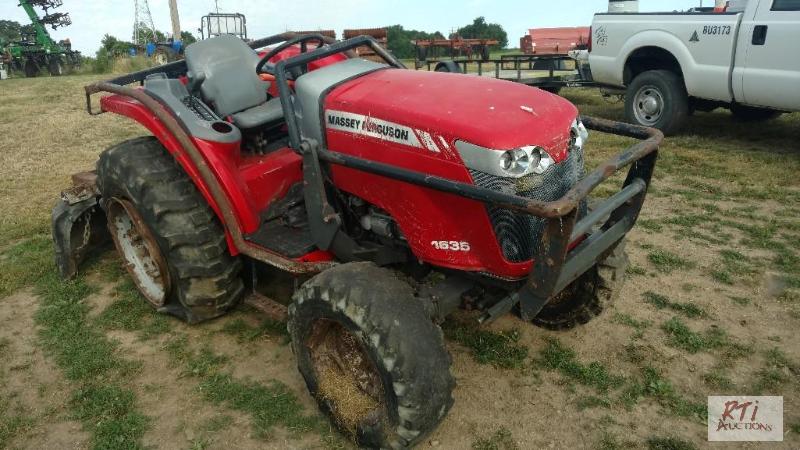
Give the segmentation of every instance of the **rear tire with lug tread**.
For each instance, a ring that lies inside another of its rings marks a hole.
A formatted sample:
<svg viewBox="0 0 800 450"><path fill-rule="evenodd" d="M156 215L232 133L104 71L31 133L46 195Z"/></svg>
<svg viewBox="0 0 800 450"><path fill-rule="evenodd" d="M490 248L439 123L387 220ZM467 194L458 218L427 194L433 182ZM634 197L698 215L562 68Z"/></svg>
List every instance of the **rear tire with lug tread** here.
<svg viewBox="0 0 800 450"><path fill-rule="evenodd" d="M166 261L167 281L163 300L150 302L161 311L175 315L190 323L196 323L223 315L243 298L244 284L240 276L241 260L230 255L224 231L215 214L186 173L155 137L149 136L129 140L110 148L102 153L97 164L98 185L107 208L116 204L133 206L132 222L136 224L138 215L141 235L151 234L158 246L149 246L155 259ZM120 254L131 272L131 260ZM109 220L109 228L113 235L116 226ZM136 282L138 276L132 273Z"/></svg>
<svg viewBox="0 0 800 450"><path fill-rule="evenodd" d="M449 370L451 359L445 347L442 331L430 320L420 300L415 298L411 287L392 271L380 268L371 263L348 263L331 268L308 281L295 293L293 302L289 307L288 328L299 369L309 389L321 408L341 431L353 438L361 448L408 448L417 443L440 423L451 407L454 382Z"/></svg>

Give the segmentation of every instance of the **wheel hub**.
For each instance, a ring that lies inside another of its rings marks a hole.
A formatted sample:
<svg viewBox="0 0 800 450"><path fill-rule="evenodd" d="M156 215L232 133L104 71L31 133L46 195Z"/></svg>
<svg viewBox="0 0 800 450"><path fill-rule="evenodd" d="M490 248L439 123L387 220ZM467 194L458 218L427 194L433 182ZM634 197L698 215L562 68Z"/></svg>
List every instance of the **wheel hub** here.
<svg viewBox="0 0 800 450"><path fill-rule="evenodd" d="M652 126L658 122L663 113L665 103L662 95L660 91L650 86L643 86L636 94L634 100L634 112L638 122L648 126Z"/></svg>
<svg viewBox="0 0 800 450"><path fill-rule="evenodd" d="M155 307L160 307L164 305L170 292L170 280L168 267L153 235L134 206L127 200L112 198L107 203L108 226L112 237L119 254L123 258L126 268L145 299Z"/></svg>

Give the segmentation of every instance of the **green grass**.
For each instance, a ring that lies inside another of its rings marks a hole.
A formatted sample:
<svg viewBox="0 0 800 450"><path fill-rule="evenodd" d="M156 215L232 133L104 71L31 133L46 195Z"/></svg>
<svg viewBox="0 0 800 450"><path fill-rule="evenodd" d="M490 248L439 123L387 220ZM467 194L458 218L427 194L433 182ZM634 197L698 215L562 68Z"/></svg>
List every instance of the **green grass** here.
<svg viewBox="0 0 800 450"><path fill-rule="evenodd" d="M723 284L730 285L734 285L734 276L731 271L725 270L712 270L710 273L711 277L716 281Z"/></svg>
<svg viewBox="0 0 800 450"><path fill-rule="evenodd" d="M279 322L268 318L262 321L260 325L256 327L249 325L243 318L237 318L226 323L221 329L222 332L236 337L238 342L248 342L256 340L264 336L283 336L288 343L288 334L285 323Z"/></svg>
<svg viewBox="0 0 800 450"><path fill-rule="evenodd" d="M677 437L651 437L647 439L647 446L648 450L695 450L698 448L692 443Z"/></svg>
<svg viewBox="0 0 800 450"><path fill-rule="evenodd" d="M112 329L130 331L138 331L141 338L148 339L164 334L171 329L171 319L166 316L156 313L140 293L130 277L124 276L121 283L116 286L114 292L116 300L104 309L95 319L95 323L103 329Z"/></svg>
<svg viewBox="0 0 800 450"><path fill-rule="evenodd" d="M626 274L629 275L642 276L647 274L645 273L647 273L645 269L639 266L634 265L630 264L626 269Z"/></svg>
<svg viewBox="0 0 800 450"><path fill-rule="evenodd" d="M729 371L719 368L715 368L702 376L704 384L710 388L717 390L717 393L722 393L722 391L730 390L735 386L733 382L726 374Z"/></svg>
<svg viewBox="0 0 800 450"><path fill-rule="evenodd" d="M616 313L612 318L613 322L628 326L635 329L636 331L632 337L634 339L641 339L644 334L644 330L651 326L652 322L648 320L638 320L627 314L623 313Z"/></svg>
<svg viewBox="0 0 800 450"><path fill-rule="evenodd" d="M98 327L87 318L89 306L83 300L94 290L81 278L66 282L61 280L50 265L49 271L36 282L36 293L40 296L41 307L34 317L40 328L40 337L43 348L55 361L68 379L76 383L78 387L73 392L70 407L73 414L91 434L91 447L95 449L141 449L141 440L149 420L137 410L134 392L124 387L136 369L136 365L120 357L117 353L115 344L108 340Z"/></svg>
<svg viewBox="0 0 800 450"><path fill-rule="evenodd" d="M622 324L633 328L637 330L642 330L647 328L652 325L652 322L648 320L638 320L634 318L628 314L622 313L615 313L611 320L617 323Z"/></svg>
<svg viewBox="0 0 800 450"><path fill-rule="evenodd" d="M518 450L519 446L515 442L511 433L507 428L501 427L489 436L485 437L479 438L473 442L472 447L473 450Z"/></svg>
<svg viewBox="0 0 800 450"><path fill-rule="evenodd" d="M792 373L794 378L800 377L800 370L791 363L783 351L776 347L774 347L764 352L765 366L758 371L752 388L753 392L760 393L778 393L783 385L790 381L790 377L785 372Z"/></svg>
<svg viewBox="0 0 800 450"><path fill-rule="evenodd" d="M185 335L174 335L166 343L164 348L172 358L174 363L183 365L185 375L198 380L197 390L207 401L250 415L255 436L262 439L271 439L275 426L281 426L293 433L319 432L323 440L337 446L338 438L331 434L326 424L316 416L305 415L303 407L294 392L281 382L272 380L264 384L247 379L237 379L223 370L228 357L216 354L208 347L204 347L197 351L192 349ZM216 423L209 428L225 425Z"/></svg>
<svg viewBox="0 0 800 450"><path fill-rule="evenodd" d="M0 300L22 287L30 285L45 275L52 266L53 251L52 240L47 236L36 236L18 243L0 252ZM6 243L0 241L0 246Z"/></svg>
<svg viewBox="0 0 800 450"><path fill-rule="evenodd" d="M709 315L704 309L692 303L676 302L663 295L655 293L651 291L648 291L642 294L645 301L659 309L666 309L677 312L689 318L707 318Z"/></svg>
<svg viewBox="0 0 800 450"><path fill-rule="evenodd" d="M731 301L740 306L747 306L751 304L752 303L751 299L744 297L736 296L733 296L729 297Z"/></svg>
<svg viewBox="0 0 800 450"><path fill-rule="evenodd" d="M291 432L309 432L319 425L317 418L303 415L303 408L295 394L283 384L276 381L272 381L265 385L248 380L236 380L230 374L222 373L214 373L205 377L199 384L198 389L205 398L213 402L250 415L257 436L263 438L270 438L273 426L282 425Z"/></svg>
<svg viewBox="0 0 800 450"><path fill-rule="evenodd" d="M442 325L446 337L470 349L474 359L481 364L490 364L496 367L505 369L520 368L528 355L528 348L519 344L520 334L515 330L510 330L494 332L465 324L455 322L451 320Z"/></svg>
<svg viewBox="0 0 800 450"><path fill-rule="evenodd" d="M611 374L605 366L598 362L593 362L585 364L578 361L575 351L567 347L557 339L548 337L545 341L545 346L540 353L538 363L545 368L557 371L568 379L593 388L600 392L606 392L613 388L618 388L625 382L623 377Z"/></svg>
<svg viewBox="0 0 800 450"><path fill-rule="evenodd" d="M32 419L18 412L12 412L9 400L4 398L0 397L0 449L6 448L11 440L13 438L26 430L32 423Z"/></svg>
<svg viewBox="0 0 800 450"><path fill-rule="evenodd" d="M149 419L137 410L135 395L131 390L113 384L111 385L88 385L74 392L70 403L75 418L80 420L92 430L92 447L96 449L141 449L145 448L139 443L148 426Z"/></svg>
<svg viewBox="0 0 800 450"><path fill-rule="evenodd" d="M650 366L642 366L639 377L631 377L620 392L617 401L629 411L643 398L649 398L653 399L670 414L679 417L705 421L706 411L706 403L692 401L679 394L676 389L668 379L664 378L659 370Z"/></svg>
<svg viewBox="0 0 800 450"><path fill-rule="evenodd" d="M668 336L668 344L673 347L685 350L690 353L697 353L701 351L720 348L726 344L727 342L725 333L721 330L714 328L708 330L703 334L693 331L682 321L676 316L662 324L662 328Z"/></svg>
<svg viewBox="0 0 800 450"><path fill-rule="evenodd" d="M631 449L636 448L636 443L631 441L621 441L617 435L606 429L603 429L600 439L594 448L598 450L616 450L632 448Z"/></svg>
<svg viewBox="0 0 800 450"><path fill-rule="evenodd" d="M752 266L750 258L743 254L735 250L728 249L724 249L719 251L721 258L721 263L716 266L716 268L710 271L711 277L717 282L728 285L733 285L737 278L747 275L757 274L757 270Z"/></svg>
<svg viewBox="0 0 800 450"><path fill-rule="evenodd" d="M590 395L588 396L582 397L577 400L576 403L578 410L582 410L601 407L604 408L611 408L612 404L611 400L607 397L603 397L599 396Z"/></svg>
<svg viewBox="0 0 800 450"><path fill-rule="evenodd" d="M653 266L660 272L668 274L676 270L684 270L694 268L694 263L666 250L658 249L651 251L648 255L648 259Z"/></svg>
<svg viewBox="0 0 800 450"><path fill-rule="evenodd" d="M652 219L640 219L636 221L636 225L646 230L654 232L661 232L663 229L663 225L659 221Z"/></svg>

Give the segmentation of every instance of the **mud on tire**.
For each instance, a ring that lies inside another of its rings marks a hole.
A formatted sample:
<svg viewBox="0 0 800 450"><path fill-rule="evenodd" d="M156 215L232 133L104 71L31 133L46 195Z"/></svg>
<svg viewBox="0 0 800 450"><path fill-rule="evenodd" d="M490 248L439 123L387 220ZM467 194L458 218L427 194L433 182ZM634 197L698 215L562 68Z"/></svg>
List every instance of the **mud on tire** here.
<svg viewBox="0 0 800 450"><path fill-rule="evenodd" d="M181 167L153 136L129 140L110 148L102 153L97 164L98 186L104 199L118 198L127 200L134 206L157 243L158 249L167 263L170 281L164 305L160 310L177 316L190 323L194 323L220 316L238 303L244 292L243 282L239 275L241 268L240 259L230 256L223 229L215 214Z"/></svg>
<svg viewBox="0 0 800 450"><path fill-rule="evenodd" d="M566 288L546 305L542 310L532 321L535 325L552 330L565 330L587 323L593 318L598 315L616 299L624 279L628 263L628 258L625 252L625 240L623 239L609 255Z"/></svg>
<svg viewBox="0 0 800 450"><path fill-rule="evenodd" d="M393 272L368 263L349 263L332 268L312 278L297 291L290 306L288 327L299 368L311 393L317 400L320 407L340 430L355 440L359 446L370 448L407 448L418 442L443 419L453 403L451 392L455 384L449 370L451 359L445 347L442 332L427 316L421 302L413 296L412 289Z"/></svg>

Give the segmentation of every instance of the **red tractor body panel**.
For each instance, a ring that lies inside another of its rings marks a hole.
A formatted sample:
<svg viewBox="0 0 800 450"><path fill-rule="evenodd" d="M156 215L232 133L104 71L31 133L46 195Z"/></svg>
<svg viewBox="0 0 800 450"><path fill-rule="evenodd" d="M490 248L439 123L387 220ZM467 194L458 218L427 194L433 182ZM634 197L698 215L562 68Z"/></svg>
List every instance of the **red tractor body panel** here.
<svg viewBox="0 0 800 450"><path fill-rule="evenodd" d="M267 155L244 155L240 150L240 142L232 143L211 142L192 137L194 143L203 156L230 200L243 234L253 233L258 229L260 222L259 213L264 210L275 200L284 197L291 186L302 181L302 158L288 147L272 152ZM184 154L179 143L163 124L140 103L128 97L113 95L102 97L101 106L103 110L131 118L144 126L160 141L187 173L217 215L221 217L219 208L191 160ZM313 252L295 260L306 262L331 260L332 256L327 252ZM228 243L232 256L239 253L228 233Z"/></svg>
<svg viewBox="0 0 800 450"><path fill-rule="evenodd" d="M455 141L462 140L491 149L504 150L529 145L542 146L558 163L566 157L570 126L577 116L577 109L568 101L540 90L509 82L452 74L398 70L381 70L345 83L332 90L324 101L327 145L331 150L459 182L472 183L471 176L455 148ZM416 257L434 265L468 271L489 272L500 277L521 278L529 273L532 262L514 263L506 260L500 250L484 204L473 200L339 166L332 166L332 174L336 186L385 210L394 218ZM344 126L330 125L331 116L351 119Z"/></svg>

